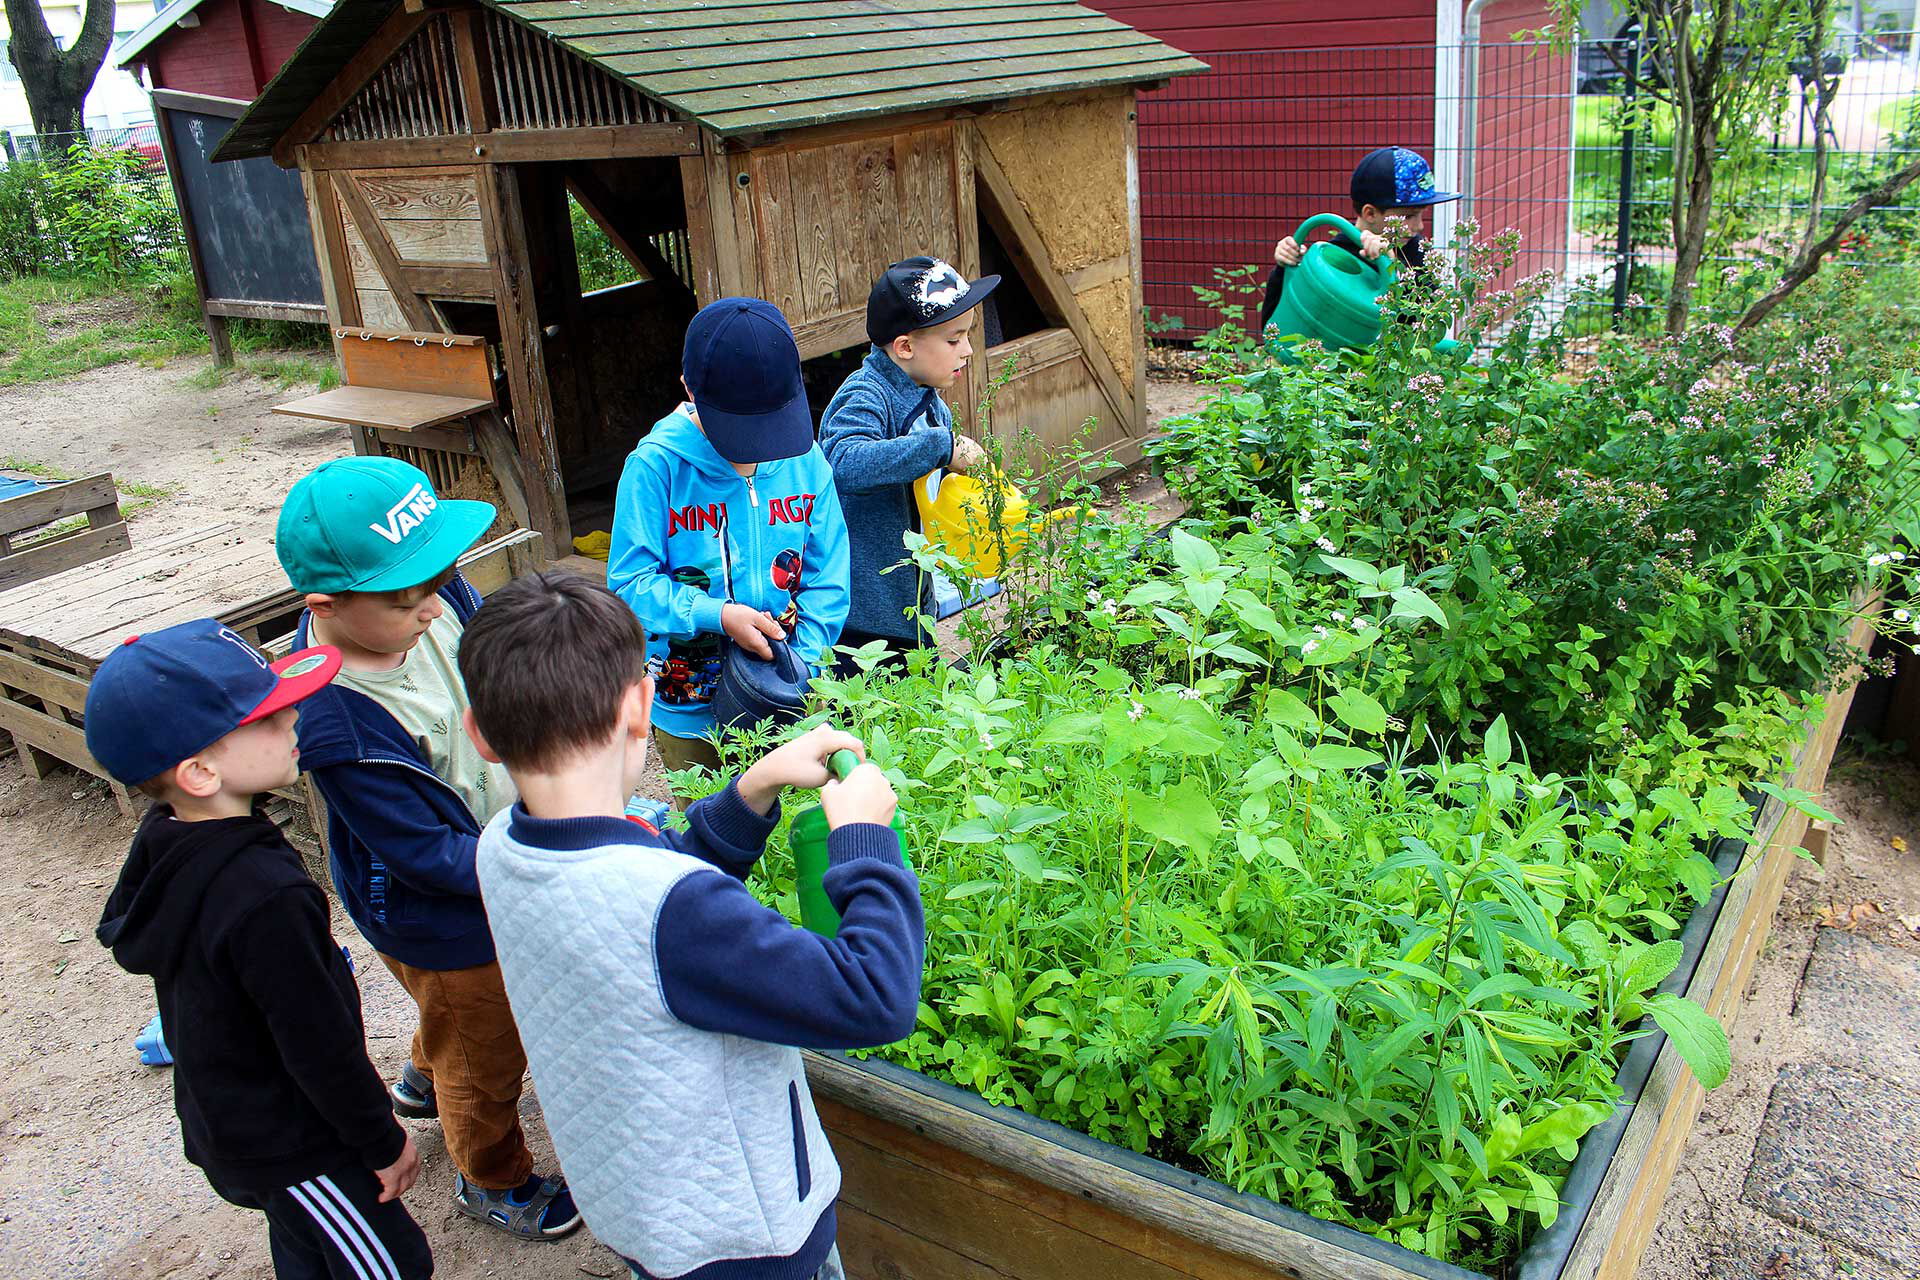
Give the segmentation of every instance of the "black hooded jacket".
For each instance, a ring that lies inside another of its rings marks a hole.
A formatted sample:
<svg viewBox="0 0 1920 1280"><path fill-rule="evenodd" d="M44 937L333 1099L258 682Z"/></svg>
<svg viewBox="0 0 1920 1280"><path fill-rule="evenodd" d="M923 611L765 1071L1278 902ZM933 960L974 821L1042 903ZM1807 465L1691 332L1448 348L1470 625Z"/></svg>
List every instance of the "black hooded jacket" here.
<svg viewBox="0 0 1920 1280"><path fill-rule="evenodd" d="M258 816L183 823L164 805L156 805L140 823L124 868L107 902L96 936L124 969L153 977L167 1044L175 1059L174 1088L186 1156L221 1186L261 1192L284 1188L357 1161L374 1170L398 1160L405 1139L380 1078L367 1057L358 987L342 953L329 934L327 902L277 828Z"/></svg>

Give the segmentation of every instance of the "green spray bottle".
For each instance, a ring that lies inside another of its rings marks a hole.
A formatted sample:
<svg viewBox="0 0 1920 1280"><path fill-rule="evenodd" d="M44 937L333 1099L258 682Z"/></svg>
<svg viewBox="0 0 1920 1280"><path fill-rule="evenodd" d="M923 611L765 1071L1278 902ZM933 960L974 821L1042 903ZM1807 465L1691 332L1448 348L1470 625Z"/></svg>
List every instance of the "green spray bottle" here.
<svg viewBox="0 0 1920 1280"><path fill-rule="evenodd" d="M816 803L796 814L789 828L789 844L795 864L796 887L802 926L824 937L835 937L842 919L824 891L823 877L829 866L828 847L829 825L821 805ZM836 779L845 780L861 762L854 751L843 749L833 753L827 762L829 771ZM890 825L901 838L903 858L906 850L906 830L904 817L897 807Z"/></svg>

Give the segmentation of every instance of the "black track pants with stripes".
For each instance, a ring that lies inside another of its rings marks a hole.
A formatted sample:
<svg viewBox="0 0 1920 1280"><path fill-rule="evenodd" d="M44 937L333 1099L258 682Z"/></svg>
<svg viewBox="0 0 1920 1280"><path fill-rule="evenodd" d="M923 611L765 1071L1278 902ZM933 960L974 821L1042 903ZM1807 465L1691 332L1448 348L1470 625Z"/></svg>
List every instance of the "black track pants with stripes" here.
<svg viewBox="0 0 1920 1280"><path fill-rule="evenodd" d="M214 1184L214 1190L231 1203L266 1213L272 1257L278 1280L428 1280L433 1270L432 1256L424 1234L399 1200L379 1203L380 1185L371 1171L357 1166L348 1166L288 1188L267 1192L241 1191Z"/></svg>

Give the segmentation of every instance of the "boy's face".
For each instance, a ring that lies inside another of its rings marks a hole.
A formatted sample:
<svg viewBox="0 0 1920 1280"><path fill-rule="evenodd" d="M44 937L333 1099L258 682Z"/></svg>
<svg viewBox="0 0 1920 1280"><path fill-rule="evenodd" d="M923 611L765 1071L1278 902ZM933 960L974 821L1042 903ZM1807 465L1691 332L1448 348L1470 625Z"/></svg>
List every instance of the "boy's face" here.
<svg viewBox="0 0 1920 1280"><path fill-rule="evenodd" d="M237 796L252 796L292 784L298 777L296 734L298 707L287 707L265 718L237 728L198 754L198 759L217 773L220 793Z"/></svg>
<svg viewBox="0 0 1920 1280"><path fill-rule="evenodd" d="M444 610L443 601L430 584L403 594L381 593L356 593L344 596L310 594L306 601L316 617L325 618L327 635L332 642L344 641L370 654L403 654L410 651Z"/></svg>
<svg viewBox="0 0 1920 1280"><path fill-rule="evenodd" d="M894 340L889 349L894 360L918 385L945 390L955 385L973 353L970 338L970 331L976 312L969 311L940 325L915 331Z"/></svg>
<svg viewBox="0 0 1920 1280"><path fill-rule="evenodd" d="M1368 203L1362 209L1356 219L1356 225L1359 229L1383 235L1389 218L1397 217L1403 220L1409 238L1425 235L1427 210L1425 206L1402 208L1383 209Z"/></svg>

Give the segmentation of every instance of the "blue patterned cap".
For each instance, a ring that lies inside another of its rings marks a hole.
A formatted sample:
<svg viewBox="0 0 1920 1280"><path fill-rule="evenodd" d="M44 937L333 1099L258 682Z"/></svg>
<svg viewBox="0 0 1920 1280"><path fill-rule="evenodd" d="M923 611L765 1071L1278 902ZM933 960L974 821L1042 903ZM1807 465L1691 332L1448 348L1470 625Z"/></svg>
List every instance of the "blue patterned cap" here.
<svg viewBox="0 0 1920 1280"><path fill-rule="evenodd" d="M1431 167L1425 158L1410 149L1399 147L1382 147L1371 152L1355 167L1351 183L1351 197L1356 208L1369 203L1383 209L1420 207L1461 199L1460 193L1443 191L1436 188Z"/></svg>

